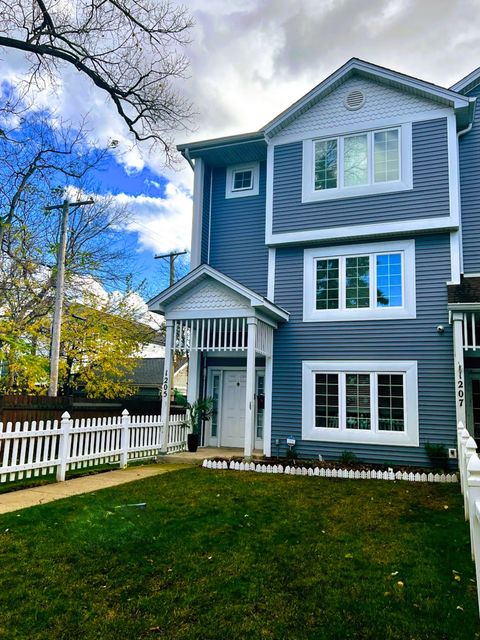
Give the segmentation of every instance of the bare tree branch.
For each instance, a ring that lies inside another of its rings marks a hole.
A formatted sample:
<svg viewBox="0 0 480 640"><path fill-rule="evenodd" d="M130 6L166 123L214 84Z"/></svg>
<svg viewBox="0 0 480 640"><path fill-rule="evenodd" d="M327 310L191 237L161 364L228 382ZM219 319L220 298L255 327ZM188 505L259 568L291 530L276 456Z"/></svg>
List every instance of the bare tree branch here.
<svg viewBox="0 0 480 640"><path fill-rule="evenodd" d="M181 50L188 43L192 21L184 8L172 5L169 1L147 0L74 0L70 3L61 3L56 0L0 0L0 46L24 51L31 63L30 80L35 86L42 86L45 72L54 78L62 64L73 66L97 87L106 92L136 141L151 140L163 149L167 162L172 160L172 132L185 128L191 116L191 106L177 91L177 80L185 77L188 63Z"/></svg>

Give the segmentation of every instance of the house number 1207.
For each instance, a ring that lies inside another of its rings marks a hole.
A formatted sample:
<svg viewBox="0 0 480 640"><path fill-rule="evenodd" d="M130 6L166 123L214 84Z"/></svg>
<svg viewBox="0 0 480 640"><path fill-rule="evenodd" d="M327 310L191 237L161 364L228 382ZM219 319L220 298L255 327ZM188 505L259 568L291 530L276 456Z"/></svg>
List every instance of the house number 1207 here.
<svg viewBox="0 0 480 640"><path fill-rule="evenodd" d="M462 369L461 365L459 365L458 370L457 391L457 396L460 408L461 406L462 408L464 401L464 383L462 377Z"/></svg>

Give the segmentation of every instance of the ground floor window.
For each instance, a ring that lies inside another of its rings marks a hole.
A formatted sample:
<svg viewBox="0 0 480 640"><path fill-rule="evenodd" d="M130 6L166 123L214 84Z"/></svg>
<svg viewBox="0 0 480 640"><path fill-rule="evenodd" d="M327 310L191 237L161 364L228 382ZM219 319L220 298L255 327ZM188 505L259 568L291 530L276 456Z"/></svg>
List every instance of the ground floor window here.
<svg viewBox="0 0 480 640"><path fill-rule="evenodd" d="M307 440L318 440L342 442L361 442L381 444L418 446L417 372L416 361L343 362L321 361L303 361L303 438Z"/></svg>

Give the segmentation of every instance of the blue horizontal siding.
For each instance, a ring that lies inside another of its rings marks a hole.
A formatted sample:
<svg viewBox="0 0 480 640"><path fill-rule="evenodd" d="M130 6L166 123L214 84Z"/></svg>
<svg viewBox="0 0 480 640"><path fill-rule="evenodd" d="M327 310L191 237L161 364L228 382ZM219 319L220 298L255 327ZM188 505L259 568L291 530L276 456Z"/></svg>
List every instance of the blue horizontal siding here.
<svg viewBox="0 0 480 640"><path fill-rule="evenodd" d="M480 273L480 190L479 186L480 180L480 109L477 103L474 123L471 131L460 138L459 143L462 226L464 273ZM471 97L480 95L480 85L469 93Z"/></svg>
<svg viewBox="0 0 480 640"><path fill-rule="evenodd" d="M259 194L255 196L232 198L225 198L226 174L225 168L213 168L213 175L210 251L210 265L262 295L267 295L268 263L268 250L265 244L265 209L266 187L266 162L260 162L260 171Z"/></svg>
<svg viewBox="0 0 480 640"><path fill-rule="evenodd" d="M426 441L441 442L448 446L456 446L454 378L452 332L448 322L446 281L450 278L450 246L448 233L417 237L416 242L417 319L402 320L314 323L303 323L303 251L300 247L276 248L275 302L290 312L290 321L275 331L274 342L272 442L272 451L276 452L275 439L281 439L285 450L285 438L291 434L297 439L297 450L302 457L313 458L321 454L327 459L336 459L344 449L354 451L361 460L372 462L385 463L427 464L423 446ZM408 447L314 442L301 440L302 410L302 360L416 360L418 364L420 447ZM439 323L445 325L445 334L438 334L435 329Z"/></svg>
<svg viewBox="0 0 480 640"><path fill-rule="evenodd" d="M302 204L302 142L275 146L274 167L273 214L273 231L277 233L335 227L344 225L373 223L444 216L449 216L448 149L446 118L412 123L413 190L387 194L381 194Z"/></svg>

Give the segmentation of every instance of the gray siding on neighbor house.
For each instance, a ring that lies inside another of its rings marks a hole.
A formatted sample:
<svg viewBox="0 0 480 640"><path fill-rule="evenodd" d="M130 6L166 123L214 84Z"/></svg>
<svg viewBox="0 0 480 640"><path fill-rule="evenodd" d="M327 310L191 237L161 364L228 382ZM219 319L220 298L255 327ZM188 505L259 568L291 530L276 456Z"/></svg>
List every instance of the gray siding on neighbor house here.
<svg viewBox="0 0 480 640"><path fill-rule="evenodd" d="M336 458L344 450L354 451L360 459L373 462L400 462L412 464L426 464L423 444L428 440L456 447L454 378L452 332L448 322L446 281L450 279L450 246L448 233L416 237L416 262L417 318L408 320L366 321L351 322L303 323L303 249L298 247L276 248L275 303L290 311L290 321L276 330L274 340L272 452L276 453L275 438L282 439L281 451L285 451L285 437L291 434L297 439L297 449L302 457L317 457L320 452L326 459ZM315 442L301 440L302 424L302 360L418 360L418 384L420 439L420 447L406 447ZM440 324L445 325L445 333L437 334L436 327Z"/></svg>
<svg viewBox="0 0 480 640"><path fill-rule="evenodd" d="M389 221L449 216L448 150L447 133L447 118L412 123L413 190L395 193L381 194L302 204L302 142L298 142L276 146L274 154L273 225L273 232L277 233L334 227L353 224L379 223Z"/></svg>
<svg viewBox="0 0 480 640"><path fill-rule="evenodd" d="M268 250L265 244L265 206L266 184L266 162L260 162L260 172L259 195L234 198L225 198L226 168L213 168L213 175L210 251L210 265L264 296L267 292L268 264Z"/></svg>
<svg viewBox="0 0 480 640"><path fill-rule="evenodd" d="M202 209L202 223L201 258L201 263L208 263L209 229L210 205L210 182L212 169L207 165L204 172L203 198Z"/></svg>
<svg viewBox="0 0 480 640"><path fill-rule="evenodd" d="M480 273L480 267L480 109L477 103L474 124L472 130L459 139L460 168L461 208L462 216L462 234L464 269L464 273ZM473 96L480 96L480 85L467 94Z"/></svg>

